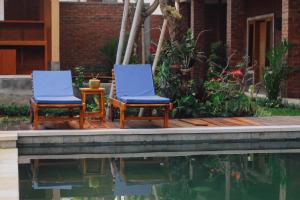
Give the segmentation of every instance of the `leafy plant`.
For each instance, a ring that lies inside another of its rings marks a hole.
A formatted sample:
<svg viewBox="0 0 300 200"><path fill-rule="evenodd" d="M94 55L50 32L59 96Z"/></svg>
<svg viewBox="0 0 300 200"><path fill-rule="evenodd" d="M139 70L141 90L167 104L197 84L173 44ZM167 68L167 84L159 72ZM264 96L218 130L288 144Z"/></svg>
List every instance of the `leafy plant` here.
<svg viewBox="0 0 300 200"><path fill-rule="evenodd" d="M226 45L219 41L212 44L210 50L210 54L208 58L209 69L208 76L209 79L213 78L217 78L217 75L220 74L226 65L226 59L227 61L226 52Z"/></svg>
<svg viewBox="0 0 300 200"><path fill-rule="evenodd" d="M24 105L8 104L1 104L0 107L0 115L3 116L28 116L29 114L29 107L28 105Z"/></svg>
<svg viewBox="0 0 300 200"><path fill-rule="evenodd" d="M170 72L169 65L169 61L167 60L165 60L162 64L158 66L156 74L154 80L158 94L162 96L168 97L173 100L177 98L179 85L180 85L180 82L177 75Z"/></svg>
<svg viewBox="0 0 300 200"><path fill-rule="evenodd" d="M286 79L290 71L289 69L285 58L287 54L290 44L289 42L285 40L285 41L274 47L271 51L267 53L267 58L269 62L270 66L266 66L264 69L263 76L263 81L266 91L268 100L271 102L277 102L280 90L280 88L282 81Z"/></svg>
<svg viewBox="0 0 300 200"><path fill-rule="evenodd" d="M212 78L211 80L205 82L204 87L207 95L206 96L204 106L207 115L212 116L241 116L254 115L256 106L254 102L248 97L244 93L245 88L245 84L248 80L247 79L248 74L252 67L247 67L248 59L244 58L243 62L239 64L233 68L227 64L221 72L215 71L216 78Z"/></svg>
<svg viewBox="0 0 300 200"><path fill-rule="evenodd" d="M176 42L170 41L167 42L164 47L163 52L166 56L168 56L171 61L171 64L179 64L182 69L188 69L192 67L196 61L202 62L204 58L203 52L198 51L197 46L197 42L200 36L201 36L201 32L196 39L194 37L190 28L186 33L186 34L183 38L183 39L180 43Z"/></svg>
<svg viewBox="0 0 300 200"><path fill-rule="evenodd" d="M84 76L85 68L81 66L76 67L74 68L75 76L75 86L78 88L82 88L84 85Z"/></svg>
<svg viewBox="0 0 300 200"><path fill-rule="evenodd" d="M104 44L104 46L100 49L100 53L104 56L107 62L111 67L115 64L117 52L118 44L118 39L116 38L112 38Z"/></svg>

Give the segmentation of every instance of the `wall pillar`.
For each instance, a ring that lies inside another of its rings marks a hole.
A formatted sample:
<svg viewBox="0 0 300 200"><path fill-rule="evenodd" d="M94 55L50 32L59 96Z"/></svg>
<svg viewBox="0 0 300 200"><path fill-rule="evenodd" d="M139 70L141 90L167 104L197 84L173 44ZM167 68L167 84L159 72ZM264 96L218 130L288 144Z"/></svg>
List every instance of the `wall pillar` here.
<svg viewBox="0 0 300 200"><path fill-rule="evenodd" d="M231 59L230 65L235 65L239 63L246 54L246 30L247 28L245 8L245 0L227 0L227 34L226 38L227 48L227 56L230 57L233 53L234 55Z"/></svg>
<svg viewBox="0 0 300 200"><path fill-rule="evenodd" d="M1 21L4 20L4 13L5 15L4 10L4 0L0 0L0 19Z"/></svg>
<svg viewBox="0 0 300 200"><path fill-rule="evenodd" d="M60 25L59 27L60 22L59 7L59 0L51 0L51 70L60 70L60 50L59 33Z"/></svg>
<svg viewBox="0 0 300 200"><path fill-rule="evenodd" d="M299 70L290 74L286 83L286 91L284 91L286 97L293 98L300 98L300 83L299 79L300 75L300 36L299 38L300 28L299 24L300 20L300 12L299 14L300 6L300 0L282 0L282 40L286 39L293 44L289 51L287 57L289 66Z"/></svg>

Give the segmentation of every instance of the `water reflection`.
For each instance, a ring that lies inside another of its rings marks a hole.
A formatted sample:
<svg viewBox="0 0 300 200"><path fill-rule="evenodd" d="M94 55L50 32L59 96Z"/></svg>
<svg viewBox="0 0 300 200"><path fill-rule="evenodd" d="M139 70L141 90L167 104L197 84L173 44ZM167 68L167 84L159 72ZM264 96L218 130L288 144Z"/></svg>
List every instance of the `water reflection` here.
<svg viewBox="0 0 300 200"><path fill-rule="evenodd" d="M103 159L59 160L34 160L29 164L20 165L20 199L61 199L84 200L108 200L112 199L137 200L238 200L293 200L300 199L299 189L300 183L300 175L299 171L300 159L300 154L249 154L243 155L201 156L170 157L168 158L133 158Z"/></svg>

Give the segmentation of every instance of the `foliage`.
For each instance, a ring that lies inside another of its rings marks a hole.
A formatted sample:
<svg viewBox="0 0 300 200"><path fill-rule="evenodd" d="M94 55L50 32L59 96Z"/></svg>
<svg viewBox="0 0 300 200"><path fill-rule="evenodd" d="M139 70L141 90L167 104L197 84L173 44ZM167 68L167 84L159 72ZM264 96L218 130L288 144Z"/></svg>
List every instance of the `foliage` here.
<svg viewBox="0 0 300 200"><path fill-rule="evenodd" d="M174 108L172 111L172 116L175 117L187 118L188 117L198 117L201 112L201 108L202 110L201 104L199 100L196 96L196 89L195 85L193 81L189 81L184 91L185 92L181 92L181 95L177 97L177 98L174 102Z"/></svg>
<svg viewBox="0 0 300 200"><path fill-rule="evenodd" d="M0 115L3 116L28 116L29 114L29 109L28 105L24 105L8 104L0 104Z"/></svg>
<svg viewBox="0 0 300 200"><path fill-rule="evenodd" d="M209 79L213 78L217 78L217 74L220 74L222 71L224 66L226 66L226 59L227 61L226 52L226 45L219 41L212 44L210 50L210 54L208 58L208 62L209 68L208 77Z"/></svg>
<svg viewBox="0 0 300 200"><path fill-rule="evenodd" d="M166 58L163 63L159 65L154 79L157 91L160 96L164 96L170 98L174 104L174 108L172 111L172 117L197 117L200 109L200 103L196 96L196 90L193 80L186 83L182 81L180 74L170 72L170 64L169 66L170 61Z"/></svg>
<svg viewBox="0 0 300 200"><path fill-rule="evenodd" d="M169 57L171 64L179 64L182 69L188 69L192 67L196 61L201 62L203 62L202 61L204 57L203 52L201 52L197 50L197 42L201 34L201 32L196 39L194 37L192 33L191 29L189 29L181 42L167 41L163 49L163 53L164 55Z"/></svg>
<svg viewBox="0 0 300 200"><path fill-rule="evenodd" d="M271 106L267 103L269 103L269 100L267 99L256 99L256 103L258 104L256 113L255 115L260 117L271 116L300 116L300 107L295 105L285 105L281 103L277 103L275 107L275 105Z"/></svg>
<svg viewBox="0 0 300 200"><path fill-rule="evenodd" d="M76 67L74 68L75 76L75 86L78 88L82 88L84 85L84 76L85 68L81 66Z"/></svg>
<svg viewBox="0 0 300 200"><path fill-rule="evenodd" d="M180 83L180 82L177 75L170 72L169 63L168 59L167 61L166 59L162 64L157 67L157 70L155 75L154 80L158 95L167 97L173 100L174 100L177 98L178 94L178 90Z"/></svg>
<svg viewBox="0 0 300 200"><path fill-rule="evenodd" d="M266 66L264 69L263 76L263 81L266 91L268 100L271 102L277 102L280 90L280 88L282 81L286 79L289 73L289 69L287 63L285 59L287 53L290 46L290 43L287 41L283 41L283 42L276 46L269 52L267 54L267 58L269 62L270 66Z"/></svg>
<svg viewBox="0 0 300 200"><path fill-rule="evenodd" d="M25 105L9 104L0 104L0 116L16 117L25 116L25 117L29 116L29 105ZM69 110L67 109L56 109L52 108L54 109L40 109L39 111L39 115L58 116L68 115L69 114ZM79 112L78 110L74 110L74 114L78 114Z"/></svg>
<svg viewBox="0 0 300 200"><path fill-rule="evenodd" d="M212 116L242 116L253 115L255 112L255 105L253 101L244 94L245 87L245 83L252 67L247 67L248 63L248 59L244 57L244 61L233 68L228 65L224 68L222 72L216 71L212 72L218 77L212 79L205 82L204 87L207 94L206 95L204 106L207 115Z"/></svg>
<svg viewBox="0 0 300 200"><path fill-rule="evenodd" d="M118 44L118 38L113 38L109 40L108 40L100 50L100 52L105 58L109 66L110 64L111 68L115 63L116 59Z"/></svg>

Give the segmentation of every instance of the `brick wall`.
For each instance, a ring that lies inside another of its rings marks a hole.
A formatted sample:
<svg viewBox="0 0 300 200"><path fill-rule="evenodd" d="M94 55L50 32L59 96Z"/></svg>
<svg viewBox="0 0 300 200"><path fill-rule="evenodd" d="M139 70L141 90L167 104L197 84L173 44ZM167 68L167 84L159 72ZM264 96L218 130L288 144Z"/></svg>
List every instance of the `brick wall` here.
<svg viewBox="0 0 300 200"><path fill-rule="evenodd" d="M300 42L300 35L299 37L300 29L300 0L282 0L282 38L287 39L293 44L288 54L288 62L289 66L293 68L299 70L294 72L290 75L286 84L286 91L287 97L294 98L300 98Z"/></svg>
<svg viewBox="0 0 300 200"><path fill-rule="evenodd" d="M99 67L107 66L107 63L103 55L98 50L108 41L113 38L118 38L120 29L123 11L123 4L108 4L90 1L86 3L78 3L60 2L60 39L61 69L69 69L75 66L95 66ZM162 21L162 16L153 16L151 20L151 27L161 27ZM158 41L160 31L151 31L152 40ZM128 20L127 30L129 33L131 20ZM129 14L131 19L133 14L133 13L132 9Z"/></svg>
<svg viewBox="0 0 300 200"><path fill-rule="evenodd" d="M150 22L151 24L150 23L151 31L151 42L155 42L153 43L157 44L160 36L161 30L163 24L163 20L164 20L162 15L155 15L151 16Z"/></svg>
<svg viewBox="0 0 300 200"><path fill-rule="evenodd" d="M231 61L232 65L234 65L238 63L245 54L246 52L246 17L245 4L245 0L228 0L227 3L227 54L230 55L235 54L235 56L233 56Z"/></svg>

